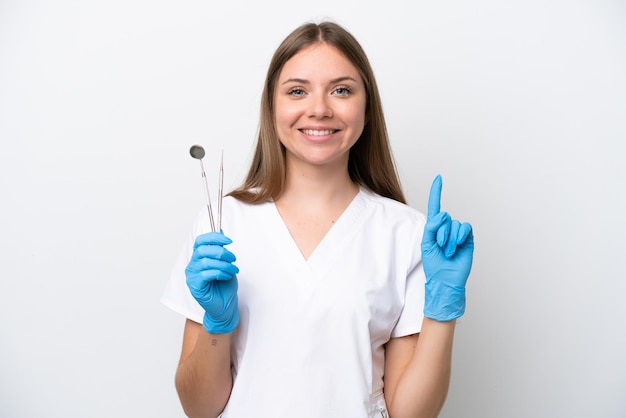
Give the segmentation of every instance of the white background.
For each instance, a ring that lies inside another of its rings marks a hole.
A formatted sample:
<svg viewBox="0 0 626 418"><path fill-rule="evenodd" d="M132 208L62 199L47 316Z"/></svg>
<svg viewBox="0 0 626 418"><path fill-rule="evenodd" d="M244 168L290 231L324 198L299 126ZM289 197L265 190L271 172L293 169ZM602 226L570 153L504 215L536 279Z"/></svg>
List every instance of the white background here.
<svg viewBox="0 0 626 418"><path fill-rule="evenodd" d="M204 165L217 168L217 151L224 148L227 188L235 187L246 172L257 127L260 92L269 58L281 39L302 22L328 17L346 26L360 41L371 59L380 86L396 159L411 205L425 211L429 185L436 172L444 175L443 208L475 227L477 249L468 291L469 307L457 330L451 391L442 418L622 418L626 416L625 190L626 86L626 7L623 1L598 0L454 1L318 1L303 5L285 0L239 2L118 0L104 1L0 0L0 415L4 417L183 417L172 383L184 320L159 304L159 297L182 241L204 200L198 164L187 155L190 144L199 143L209 150Z"/></svg>

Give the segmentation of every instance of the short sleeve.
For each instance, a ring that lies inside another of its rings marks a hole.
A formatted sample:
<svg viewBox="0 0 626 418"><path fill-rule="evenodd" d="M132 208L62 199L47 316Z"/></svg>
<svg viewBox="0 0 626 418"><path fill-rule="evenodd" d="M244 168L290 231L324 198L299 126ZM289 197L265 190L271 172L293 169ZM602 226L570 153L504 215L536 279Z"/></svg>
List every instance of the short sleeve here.
<svg viewBox="0 0 626 418"><path fill-rule="evenodd" d="M421 243L423 232L423 227L416 229L412 243L408 246L411 250L410 259L411 261L407 269L406 281L404 299L404 305L398 321L392 331L391 337L394 338L415 334L420 332L424 316L425 284L425 275L422 262L421 253Z"/></svg>
<svg viewBox="0 0 626 418"><path fill-rule="evenodd" d="M166 284L160 300L162 304L174 311L195 322L202 323L204 315L204 310L192 296L186 283L185 269L191 258L193 251L193 247L196 236L202 233L204 226L199 215L192 230L184 242L177 258L171 272L170 277Z"/></svg>

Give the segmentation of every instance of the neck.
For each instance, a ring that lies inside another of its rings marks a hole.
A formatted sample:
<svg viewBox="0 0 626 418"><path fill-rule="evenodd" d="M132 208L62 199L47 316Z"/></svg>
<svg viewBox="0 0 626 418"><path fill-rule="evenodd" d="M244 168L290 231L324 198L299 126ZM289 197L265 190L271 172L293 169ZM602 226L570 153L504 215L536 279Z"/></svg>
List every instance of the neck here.
<svg viewBox="0 0 626 418"><path fill-rule="evenodd" d="M288 164L287 169L287 175L284 190L274 201L285 203L294 204L301 203L307 205L315 204L320 205L351 201L358 192L359 188L350 178L347 169L346 165L338 166L326 166L322 167L310 166L303 166L293 167Z"/></svg>

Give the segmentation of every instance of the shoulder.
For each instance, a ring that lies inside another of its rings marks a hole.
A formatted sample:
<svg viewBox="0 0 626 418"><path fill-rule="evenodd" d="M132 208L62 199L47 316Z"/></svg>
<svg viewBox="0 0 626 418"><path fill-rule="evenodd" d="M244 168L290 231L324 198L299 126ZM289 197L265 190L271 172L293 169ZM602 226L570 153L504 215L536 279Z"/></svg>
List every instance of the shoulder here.
<svg viewBox="0 0 626 418"><path fill-rule="evenodd" d="M253 227L259 223L271 218L273 216L274 206L272 201L268 201L259 203L251 203L243 201L232 196L224 196L222 203L222 219L224 227L224 231L230 231L249 228Z"/></svg>
<svg viewBox="0 0 626 418"><path fill-rule="evenodd" d="M248 220L252 221L256 217L261 216L260 214L267 211L267 207L273 202L267 202L255 204L242 201L229 195L225 195L222 200L222 225L226 225L228 229L234 224L240 224L244 220ZM207 213L207 206L200 207L196 214L193 232L194 236L211 231L211 226L209 221L209 217ZM219 209L216 201L212 201L213 216L217 217Z"/></svg>
<svg viewBox="0 0 626 418"><path fill-rule="evenodd" d="M422 227L426 221L426 217L423 213L412 207L404 203L385 197L379 195L364 188L361 188L359 195L368 205L372 207L374 211L385 218L390 221L407 222Z"/></svg>

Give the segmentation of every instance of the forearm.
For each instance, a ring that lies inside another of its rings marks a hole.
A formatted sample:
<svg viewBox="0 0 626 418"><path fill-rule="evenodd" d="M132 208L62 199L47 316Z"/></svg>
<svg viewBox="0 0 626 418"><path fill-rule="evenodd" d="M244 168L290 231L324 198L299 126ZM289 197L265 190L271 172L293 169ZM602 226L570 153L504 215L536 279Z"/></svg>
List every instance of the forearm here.
<svg viewBox="0 0 626 418"><path fill-rule="evenodd" d="M452 346L456 321L440 322L424 317L423 325L412 357L398 382L393 398L388 406L391 418L432 418L437 417L443 406L448 392L451 370Z"/></svg>
<svg viewBox="0 0 626 418"><path fill-rule="evenodd" d="M203 329L199 334L192 352L185 359L181 359L176 374L175 384L182 406L187 416L193 418L217 417L223 410L228 400L232 387L232 377L230 363L230 334L209 334Z"/></svg>

